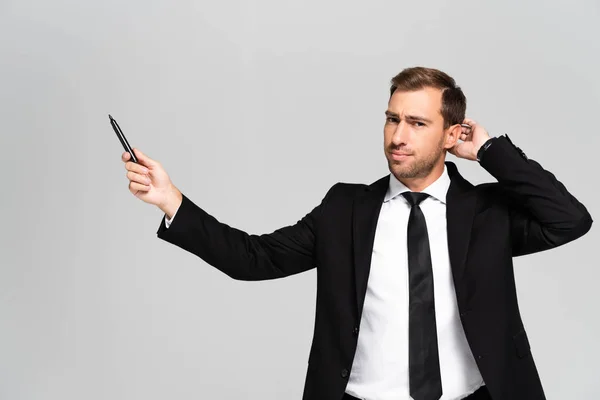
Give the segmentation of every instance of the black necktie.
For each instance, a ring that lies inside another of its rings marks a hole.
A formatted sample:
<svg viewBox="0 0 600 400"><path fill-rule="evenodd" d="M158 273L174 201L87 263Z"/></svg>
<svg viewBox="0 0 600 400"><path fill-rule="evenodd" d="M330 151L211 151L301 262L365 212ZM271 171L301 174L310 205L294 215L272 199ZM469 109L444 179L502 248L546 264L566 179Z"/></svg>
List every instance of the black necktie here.
<svg viewBox="0 0 600 400"><path fill-rule="evenodd" d="M410 395L415 400L437 400L442 396L441 374L440 369L434 303L434 287L430 249L426 223L424 216L418 204L428 197L426 193L409 192L402 193L411 206L407 232L409 279L409 371Z"/></svg>

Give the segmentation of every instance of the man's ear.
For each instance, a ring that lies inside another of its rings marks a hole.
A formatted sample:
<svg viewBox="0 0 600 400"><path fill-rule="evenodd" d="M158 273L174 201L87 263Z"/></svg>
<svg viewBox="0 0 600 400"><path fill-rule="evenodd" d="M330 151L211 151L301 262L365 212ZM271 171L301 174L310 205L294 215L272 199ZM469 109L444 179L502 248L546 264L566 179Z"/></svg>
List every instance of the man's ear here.
<svg viewBox="0 0 600 400"><path fill-rule="evenodd" d="M456 124L447 128L444 146L445 149L449 149L455 146L457 143L459 139L460 135L462 131L462 128L460 124Z"/></svg>

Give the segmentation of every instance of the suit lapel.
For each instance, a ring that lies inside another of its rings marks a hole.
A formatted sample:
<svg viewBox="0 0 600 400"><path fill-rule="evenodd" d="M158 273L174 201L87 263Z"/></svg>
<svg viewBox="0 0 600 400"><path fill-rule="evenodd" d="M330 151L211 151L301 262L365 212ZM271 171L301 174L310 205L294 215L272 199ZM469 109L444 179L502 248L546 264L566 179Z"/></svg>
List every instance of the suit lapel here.
<svg viewBox="0 0 600 400"><path fill-rule="evenodd" d="M445 162L451 181L446 200L447 208L447 231L449 254L457 296L457 300L461 309L466 303L465 292L460 290L463 286L465 263L477 198L472 190L473 186L460 175L453 162ZM354 271L357 315L361 315L367 287L377 223L382 205L389 183L389 174L363 189L354 199L353 206L353 233Z"/></svg>
<svg viewBox="0 0 600 400"><path fill-rule="evenodd" d="M472 184L465 180L459 173L454 163L450 162L446 162L446 164L451 181L448 191L446 201L447 234L448 248L453 277L458 304L461 309L465 307L467 303L466 293L464 284L467 253L471 235L472 223L476 208L477 198Z"/></svg>
<svg viewBox="0 0 600 400"><path fill-rule="evenodd" d="M382 204L389 184L389 174L368 186L355 197L353 205L353 230L352 234L353 240L355 282L357 315L361 314L367 287L374 241L377 223Z"/></svg>

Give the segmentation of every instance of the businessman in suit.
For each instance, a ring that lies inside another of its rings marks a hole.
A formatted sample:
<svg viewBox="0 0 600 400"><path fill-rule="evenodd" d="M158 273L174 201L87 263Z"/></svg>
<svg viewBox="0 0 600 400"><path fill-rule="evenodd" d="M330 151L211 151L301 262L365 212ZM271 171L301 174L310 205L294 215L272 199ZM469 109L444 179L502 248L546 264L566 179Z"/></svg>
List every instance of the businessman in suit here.
<svg viewBox="0 0 600 400"><path fill-rule="evenodd" d="M234 279L251 281L280 278L317 268L317 292L315 324L303 395L303 400L439 400L541 400L545 397L518 307L512 258L557 247L585 235L593 221L585 207L553 175L519 149L506 135L491 138L481 124L465 118L466 98L451 76L433 68L406 68L392 79L384 129L384 152L391 173L370 184L337 183L330 188L319 205L294 224L267 234L251 235L222 223L191 201L174 186L160 163L135 149L140 164L131 163L128 152L123 154L130 190L139 199L158 206L165 214L157 232L158 237L194 254ZM460 158L477 162L498 181L474 186L461 176L455 164L445 160L448 152Z"/></svg>

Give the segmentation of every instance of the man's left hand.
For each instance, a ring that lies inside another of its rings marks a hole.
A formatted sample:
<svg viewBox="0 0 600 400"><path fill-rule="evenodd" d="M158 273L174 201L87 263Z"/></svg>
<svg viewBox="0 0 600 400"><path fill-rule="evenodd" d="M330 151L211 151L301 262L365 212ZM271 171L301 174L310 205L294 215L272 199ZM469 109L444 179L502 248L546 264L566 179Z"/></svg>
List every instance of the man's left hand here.
<svg viewBox="0 0 600 400"><path fill-rule="evenodd" d="M456 157L476 161L477 159L477 153L480 148L490 137L487 131L481 126L471 119L465 119L463 123L470 125L472 129L461 127L462 131L456 144L447 151L456 156Z"/></svg>

